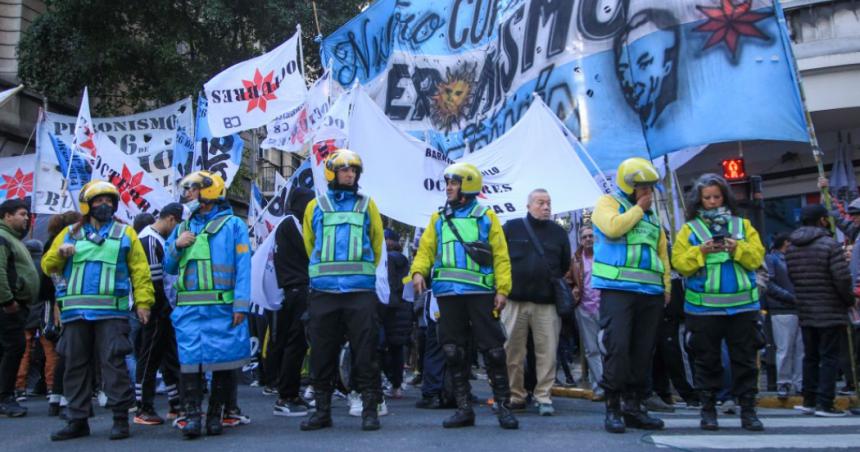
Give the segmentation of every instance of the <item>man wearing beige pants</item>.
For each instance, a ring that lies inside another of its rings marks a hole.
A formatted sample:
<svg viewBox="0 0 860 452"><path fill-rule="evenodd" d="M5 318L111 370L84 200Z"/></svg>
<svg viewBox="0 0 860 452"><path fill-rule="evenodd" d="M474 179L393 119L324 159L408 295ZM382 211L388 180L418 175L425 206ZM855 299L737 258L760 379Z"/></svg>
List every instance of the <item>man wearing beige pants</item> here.
<svg viewBox="0 0 860 452"><path fill-rule="evenodd" d="M506 330L507 340L505 345L509 379L511 387L511 409L516 410L525 410L527 393L524 387L524 366L528 336L531 332L534 341L536 362L536 385L534 393L540 415L551 416L554 412L550 395L556 372L556 355L561 327L561 320L556 312L551 278L561 277L570 266L571 247L565 230L551 220L552 211L550 197L546 190L536 189L529 194L526 217L520 220L511 220L503 226L511 260L513 286L506 309L502 311L502 321Z"/></svg>

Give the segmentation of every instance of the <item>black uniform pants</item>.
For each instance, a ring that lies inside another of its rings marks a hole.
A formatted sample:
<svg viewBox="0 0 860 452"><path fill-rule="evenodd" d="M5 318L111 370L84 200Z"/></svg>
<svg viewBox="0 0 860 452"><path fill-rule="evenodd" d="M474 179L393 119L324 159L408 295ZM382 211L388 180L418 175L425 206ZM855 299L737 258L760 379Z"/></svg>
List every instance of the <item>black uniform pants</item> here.
<svg viewBox="0 0 860 452"><path fill-rule="evenodd" d="M697 315L687 314L686 323L688 334L687 341L692 353L694 368L694 382L697 390L717 393L723 386L723 367L721 359L721 345L724 340L728 349L732 379L731 394L739 399L755 397L758 391L756 358L758 350L764 346L764 334L759 324L760 316L757 310L733 315Z"/></svg>
<svg viewBox="0 0 860 452"><path fill-rule="evenodd" d="M86 419L89 415L92 399L93 380L96 372L91 362L97 357L100 367L104 391L108 398L107 407L117 412L126 411L134 404L134 395L125 358L133 349L128 336L130 331L129 321L125 319L105 319L96 321L78 320L64 324L64 331L58 348L65 360L64 383L64 395L69 403L68 407L70 419Z"/></svg>
<svg viewBox="0 0 860 452"><path fill-rule="evenodd" d="M501 323L493 313L494 307L494 294L475 294L471 295L443 296L437 299L440 312L439 327L439 343L443 346L451 343L466 350L472 338L477 345L477 350L484 352L491 349L503 347L506 339Z"/></svg>
<svg viewBox="0 0 860 452"><path fill-rule="evenodd" d="M8 314L0 310L0 402L4 402L8 398L14 396L15 385L18 369L26 348L26 342L24 328L28 312L19 308L19 312Z"/></svg>
<svg viewBox="0 0 860 452"><path fill-rule="evenodd" d="M275 312L274 320L270 325L270 336L271 345L267 353L270 357L271 368L278 369L277 382L279 397L284 400L293 399L299 396L301 381L301 372L304 359L308 346L305 336L305 327L302 321L302 316L308 308L308 286L299 286L284 289L284 298L281 309Z"/></svg>
<svg viewBox="0 0 860 452"><path fill-rule="evenodd" d="M648 295L632 292L612 290L601 290L600 319L600 330L598 334L598 341L604 361L601 385L607 392L621 393L628 392L634 393L641 397L645 396L648 389L648 380L651 373L653 356L657 335L657 331L663 311L664 295Z"/></svg>
<svg viewBox="0 0 860 452"><path fill-rule="evenodd" d="M377 354L379 321L376 308L377 298L374 292L329 293L311 290L308 301L310 343L312 344L310 358L312 381L315 391L325 394L332 392L332 383L337 371L340 350L345 335L349 342L353 366L349 376L359 393L371 395L381 393L380 369Z"/></svg>
<svg viewBox="0 0 860 452"><path fill-rule="evenodd" d="M135 387L137 399L141 406L152 407L154 402L156 377L157 372L160 367L171 405L177 403L179 399L178 389L180 370L175 333L168 311L158 313L154 311L148 323L141 326L136 369L136 383Z"/></svg>
<svg viewBox="0 0 860 452"><path fill-rule="evenodd" d="M804 347L803 370L803 389L804 405L811 406L815 405L824 408L832 408L835 395L835 390L837 374L839 363L841 342L845 341L846 331L844 325L824 328L801 327Z"/></svg>

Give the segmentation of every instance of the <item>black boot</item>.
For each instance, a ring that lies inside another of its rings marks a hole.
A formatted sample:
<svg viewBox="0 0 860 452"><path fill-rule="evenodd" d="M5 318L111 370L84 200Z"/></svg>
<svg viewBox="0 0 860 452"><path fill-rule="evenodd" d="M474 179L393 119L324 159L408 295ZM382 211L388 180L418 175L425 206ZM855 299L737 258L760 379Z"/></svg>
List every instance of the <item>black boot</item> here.
<svg viewBox="0 0 860 452"><path fill-rule="evenodd" d="M710 391L703 391L701 394L701 416L700 427L704 430L715 431L719 429L717 420L716 403L716 397L714 393Z"/></svg>
<svg viewBox="0 0 860 452"><path fill-rule="evenodd" d="M210 397L206 418L206 434L209 436L215 436L223 434L223 404L220 399L215 393L215 389L213 389L213 393Z"/></svg>
<svg viewBox="0 0 860 452"><path fill-rule="evenodd" d="M113 423L109 437L110 440L118 440L128 438L130 435L128 409L122 410L114 411L113 416Z"/></svg>
<svg viewBox="0 0 860 452"><path fill-rule="evenodd" d="M742 396L739 401L741 406L741 425L743 429L750 431L763 431L764 429L763 423L758 418L756 412L756 401L755 394L751 396Z"/></svg>
<svg viewBox="0 0 860 452"><path fill-rule="evenodd" d="M377 393L365 390L361 394L363 410L362 411L362 430L367 431L372 431L379 430L381 427L378 417L377 408L381 398Z"/></svg>
<svg viewBox="0 0 860 452"><path fill-rule="evenodd" d="M91 435L87 419L70 419L65 427L58 431L51 434L51 441L62 441L87 436Z"/></svg>
<svg viewBox="0 0 860 452"><path fill-rule="evenodd" d="M184 406L185 425L180 428L184 439L193 439L199 437L202 432L202 415L201 411L202 389L201 375L196 374L181 374L181 380L182 388L181 395Z"/></svg>
<svg viewBox="0 0 860 452"><path fill-rule="evenodd" d="M648 430L660 430L664 428L664 423L660 419L650 416L642 405L641 401L641 397L634 393L626 393L623 398L623 415L626 426L633 428Z"/></svg>
<svg viewBox="0 0 860 452"><path fill-rule="evenodd" d="M316 390L315 393L316 411L311 414L311 416L300 424L300 429L303 431L311 431L331 427L333 426L331 415L331 392L329 391Z"/></svg>
<svg viewBox="0 0 860 452"><path fill-rule="evenodd" d="M465 356L465 350L453 344L445 344L442 349L446 359L446 367L450 371L455 401L457 405L457 409L453 415L443 421L443 428L457 428L474 426L475 420L475 414L472 407L471 392L467 370L464 362Z"/></svg>
<svg viewBox="0 0 860 452"><path fill-rule="evenodd" d="M487 351L485 358L488 358L488 375L493 393L498 421L501 428L506 429L518 429L519 425L518 421L510 409L510 388L508 380L506 361L506 353L504 349L499 347Z"/></svg>
<svg viewBox="0 0 860 452"><path fill-rule="evenodd" d="M621 399L619 393L607 390L605 393L605 397L606 411L604 425L605 430L610 433L624 433L626 429L624 421L621 412Z"/></svg>

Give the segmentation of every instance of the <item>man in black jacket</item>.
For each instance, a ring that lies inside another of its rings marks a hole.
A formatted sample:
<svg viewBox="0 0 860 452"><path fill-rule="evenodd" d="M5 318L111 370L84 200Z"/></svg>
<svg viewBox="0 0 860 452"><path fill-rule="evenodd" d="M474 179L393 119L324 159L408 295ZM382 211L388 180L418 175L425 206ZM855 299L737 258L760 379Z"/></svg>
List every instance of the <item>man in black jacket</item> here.
<svg viewBox="0 0 860 452"><path fill-rule="evenodd" d="M556 374L556 355L562 322L556 312L551 278L561 278L570 266L571 248L566 231L551 219L551 198L545 189L535 189L529 195L527 207L528 213L524 219L510 221L503 226L508 245L511 262L513 285L507 308L502 311L502 321L505 327L507 339L506 344L508 374L511 387L511 409L524 409L527 395L524 385L524 373L523 369L529 332L531 330L535 346L537 383L533 394L539 405L539 413L545 417L554 414L550 393ZM545 252L542 258L530 236L531 230Z"/></svg>
<svg viewBox="0 0 860 452"><path fill-rule="evenodd" d="M803 379L803 405L797 408L805 414L829 417L846 415L833 406L840 347L848 321L847 310L854 302L849 267L841 247L828 229L828 213L824 206L817 204L803 207L801 214L802 226L790 235L790 244L786 254L788 273L794 285L799 318L804 342Z"/></svg>
<svg viewBox="0 0 860 452"><path fill-rule="evenodd" d="M278 286L284 290L284 299L280 310L276 311L273 323L270 327L270 341L271 347L268 353L275 358L272 362L279 363L279 369L277 381L279 397L273 408L273 414L277 416L305 416L308 411L308 404L299 395L302 365L307 349L304 326L301 318L307 309L307 302L309 278L308 273L308 256L303 242L302 227L303 216L307 205L314 197L313 191L303 187L294 187L287 198L287 216L280 223L275 232L275 252L274 263Z"/></svg>

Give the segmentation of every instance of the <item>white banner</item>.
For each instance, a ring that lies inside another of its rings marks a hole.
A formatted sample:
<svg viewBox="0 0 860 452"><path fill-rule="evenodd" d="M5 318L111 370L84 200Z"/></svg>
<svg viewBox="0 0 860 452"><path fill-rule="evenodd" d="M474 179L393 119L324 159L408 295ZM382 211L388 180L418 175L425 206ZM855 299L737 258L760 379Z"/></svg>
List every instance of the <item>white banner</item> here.
<svg viewBox="0 0 860 452"><path fill-rule="evenodd" d="M28 154L20 156L0 158L0 203L8 199L24 199L33 195L34 189L34 177L36 162L36 154Z"/></svg>
<svg viewBox="0 0 860 452"><path fill-rule="evenodd" d="M95 144L98 154L93 165L92 178L97 179L107 180L116 186L120 193L120 202L117 217L128 224L132 224L134 217L141 213L147 212L156 216L162 207L174 201L172 194L142 168L136 161L120 151L118 147L106 136L96 133L94 139Z"/></svg>
<svg viewBox="0 0 860 452"><path fill-rule="evenodd" d="M535 188L545 188L552 198L554 212L565 212L593 206L601 192L546 105L537 98L516 125L481 152L468 155L457 161L475 164L484 175L484 186L478 201L493 209L503 222L508 219L524 217L528 193ZM361 156L364 166L360 181L361 189L373 197L382 214L412 226L425 227L432 213L445 203L443 170L451 163L442 153L396 128L368 95L362 91L358 93L350 120L349 147Z"/></svg>
<svg viewBox="0 0 860 452"><path fill-rule="evenodd" d="M173 180L172 157L177 129L181 125L187 130L193 130L193 115L191 99L187 98L158 109L132 115L118 117L96 118L92 120L94 132L105 135L121 149L124 154L138 158L138 164L163 186L172 191ZM50 138L58 139L70 147L73 141L77 117L45 112L45 122L36 139L37 150L43 155L43 159L49 159L55 152ZM53 162L47 162L56 164L56 157Z"/></svg>
<svg viewBox="0 0 860 452"><path fill-rule="evenodd" d="M316 81L308 93L306 102L299 107L290 110L280 115L273 121L266 126L267 136L261 145L263 149L278 149L283 151L296 152L300 151L305 143L309 141L312 136L322 123L321 121L331 108L334 102L343 91L339 84L333 83L330 73L326 72L321 78Z"/></svg>
<svg viewBox="0 0 860 452"><path fill-rule="evenodd" d="M324 191L327 185L322 165L330 152L342 147L347 147L349 131L350 116L357 91L351 90L340 95L329 110L320 121L319 128L315 131L311 140L312 144L310 158L314 179L314 184L317 191Z"/></svg>
<svg viewBox="0 0 860 452"><path fill-rule="evenodd" d="M275 242L275 234L270 234L257 248L252 257L251 266L251 293L250 300L251 304L261 307L267 310L275 311L281 308L283 297L283 293L282 289L278 287L274 264ZM293 217L299 231L301 231L301 226L295 218Z"/></svg>
<svg viewBox="0 0 860 452"><path fill-rule="evenodd" d="M219 137L265 125L281 114L300 106L305 101L307 93L299 51L301 31L298 27L297 32L288 40L270 52L246 61L234 65L218 74L204 85L205 95L209 102L208 124L213 136Z"/></svg>

